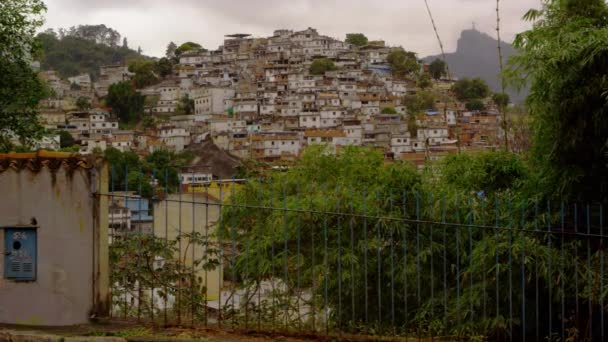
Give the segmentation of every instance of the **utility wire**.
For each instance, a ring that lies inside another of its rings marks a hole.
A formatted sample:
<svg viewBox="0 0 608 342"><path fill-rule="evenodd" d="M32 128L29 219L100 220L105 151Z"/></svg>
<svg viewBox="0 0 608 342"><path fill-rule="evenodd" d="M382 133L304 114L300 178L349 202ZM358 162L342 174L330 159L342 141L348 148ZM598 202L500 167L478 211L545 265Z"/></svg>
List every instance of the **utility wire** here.
<svg viewBox="0 0 608 342"><path fill-rule="evenodd" d="M452 75L450 71L449 64L446 58L445 52L442 41L438 32L436 24L427 0L424 0L425 5L438 42L441 52L443 61L444 61L446 68L447 75L449 80L452 80ZM461 152L460 139L460 131L457 116L456 119L456 124L457 138L456 136L458 152L459 154ZM444 111L444 118L447 122L447 104L445 104ZM457 113L457 108L455 108L455 109Z"/></svg>
<svg viewBox="0 0 608 342"><path fill-rule="evenodd" d="M500 0L496 0L496 26L498 45L498 53L500 73L501 85L501 94L504 98L506 88L504 74L503 75L504 67L503 63L502 44L500 32ZM508 128L507 115L505 106L502 102L498 104L499 112L502 118L502 126L504 138L504 146L506 151L509 151L508 142Z"/></svg>

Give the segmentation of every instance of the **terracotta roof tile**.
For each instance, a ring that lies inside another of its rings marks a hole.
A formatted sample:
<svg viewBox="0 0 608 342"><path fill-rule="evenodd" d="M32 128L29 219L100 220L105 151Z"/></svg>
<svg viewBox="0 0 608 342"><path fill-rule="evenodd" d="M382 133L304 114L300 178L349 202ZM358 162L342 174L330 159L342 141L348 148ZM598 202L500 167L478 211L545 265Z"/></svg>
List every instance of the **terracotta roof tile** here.
<svg viewBox="0 0 608 342"><path fill-rule="evenodd" d="M18 170L27 169L33 172L37 172L46 167L52 170L56 170L62 167L72 170L79 168L89 169L95 166L95 159L92 157L86 157L76 153L43 151L36 152L20 153L0 153L0 173L10 169Z"/></svg>

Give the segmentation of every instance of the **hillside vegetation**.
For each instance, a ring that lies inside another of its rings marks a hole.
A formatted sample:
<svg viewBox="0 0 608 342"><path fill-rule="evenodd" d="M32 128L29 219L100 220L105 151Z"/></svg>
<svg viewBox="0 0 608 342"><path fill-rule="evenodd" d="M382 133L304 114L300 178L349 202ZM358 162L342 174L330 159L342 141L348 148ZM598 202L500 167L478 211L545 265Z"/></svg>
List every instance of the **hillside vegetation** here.
<svg viewBox="0 0 608 342"><path fill-rule="evenodd" d="M119 45L121 38L120 34L104 25L91 26L84 25L66 30L60 29L58 33L51 29L37 35L42 51L41 66L42 70L56 70L64 78L88 72L94 80L99 76L99 66L121 63L127 63L131 60L147 58L139 52L129 48L125 37Z"/></svg>

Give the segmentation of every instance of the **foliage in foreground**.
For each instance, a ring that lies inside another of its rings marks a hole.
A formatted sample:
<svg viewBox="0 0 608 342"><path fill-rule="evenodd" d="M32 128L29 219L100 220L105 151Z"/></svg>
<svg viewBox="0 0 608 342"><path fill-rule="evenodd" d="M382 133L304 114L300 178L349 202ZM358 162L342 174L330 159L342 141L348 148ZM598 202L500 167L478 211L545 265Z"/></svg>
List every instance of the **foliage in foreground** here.
<svg viewBox="0 0 608 342"><path fill-rule="evenodd" d="M521 52L512 58L509 77L528 81L531 86L527 106L533 119L532 130L533 142L531 162L538 171L537 191L545 193L549 197L554 195L567 196L576 200L606 200L608 195L608 79L605 75L608 71L608 5L602 0L586 0L582 1L566 0L546 2L541 10L531 10L525 17L535 23L532 29L517 35L514 45Z"/></svg>
<svg viewBox="0 0 608 342"><path fill-rule="evenodd" d="M582 303L591 295L596 302L604 293L583 291L588 276L593 287L601 282L596 267L601 253L595 248L587 261L582 258L585 245L579 240L558 235L529 234L525 230L559 224L555 209L539 208L534 198L528 198L523 186L529 173L522 161L516 156L503 152L453 156L431 170L421 173L406 164L385 165L381 154L371 150L352 148L335 157L321 148L309 148L295 167L286 172L274 174L264 181L251 180L230 202L231 206L224 208L220 232L224 239L236 239L240 252L232 271L245 283L276 279L289 284L292 296L299 296L299 289L311 289L315 296L306 304L317 308L319 316L327 306L331 325L343 329L389 331L394 328L398 333L411 334L424 327L423 334L506 336L511 327L517 335L521 329L521 302L535 302L536 276L542 284L539 294L546 306L550 300L557 309L560 297L570 304L577 296ZM423 221L459 223L462 228L413 222L415 218ZM487 224L505 228L491 230L469 226ZM541 329L545 334L549 317L539 317ZM582 331L582 327L569 320L565 325ZM555 308L553 320L560 313Z"/></svg>

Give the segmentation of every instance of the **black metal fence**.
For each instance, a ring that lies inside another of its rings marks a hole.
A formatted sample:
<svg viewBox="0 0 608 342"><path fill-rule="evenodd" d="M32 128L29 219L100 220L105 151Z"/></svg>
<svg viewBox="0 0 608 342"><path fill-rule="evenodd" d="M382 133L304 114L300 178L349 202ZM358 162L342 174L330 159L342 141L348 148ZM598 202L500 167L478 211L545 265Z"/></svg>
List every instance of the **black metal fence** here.
<svg viewBox="0 0 608 342"><path fill-rule="evenodd" d="M604 253L603 205L518 199L510 194L435 194L419 189L369 189L347 185L330 189L325 185L265 180L212 180L184 184L181 178L172 186L166 171L160 177L134 178L127 171L122 182L113 177L108 192L100 195L110 198L112 315L121 318L134 318L165 324L198 325L335 335L346 334L406 337L486 338L492 340L604 340L606 327L605 308L606 287Z"/></svg>

